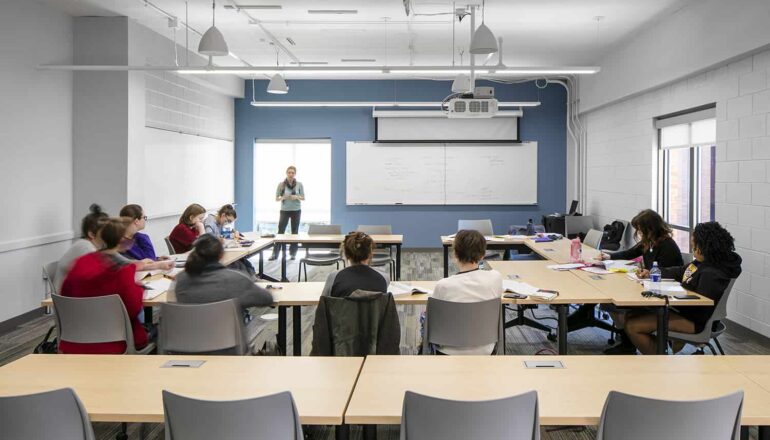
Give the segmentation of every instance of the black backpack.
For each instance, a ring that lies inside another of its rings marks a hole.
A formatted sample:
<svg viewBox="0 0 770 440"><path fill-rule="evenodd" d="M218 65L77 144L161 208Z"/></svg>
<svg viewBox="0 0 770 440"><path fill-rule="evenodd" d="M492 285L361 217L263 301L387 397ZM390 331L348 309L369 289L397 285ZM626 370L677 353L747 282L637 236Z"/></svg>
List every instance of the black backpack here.
<svg viewBox="0 0 770 440"><path fill-rule="evenodd" d="M47 333L41 342L34 348L33 353L38 354L56 354L58 351L58 339L54 336L53 340L49 340L56 326L52 326Z"/></svg>
<svg viewBox="0 0 770 440"><path fill-rule="evenodd" d="M620 221L616 220L609 224L604 226L603 231L602 248L619 248L621 241L622 241L625 229L625 225ZM606 245L610 245L609 247Z"/></svg>

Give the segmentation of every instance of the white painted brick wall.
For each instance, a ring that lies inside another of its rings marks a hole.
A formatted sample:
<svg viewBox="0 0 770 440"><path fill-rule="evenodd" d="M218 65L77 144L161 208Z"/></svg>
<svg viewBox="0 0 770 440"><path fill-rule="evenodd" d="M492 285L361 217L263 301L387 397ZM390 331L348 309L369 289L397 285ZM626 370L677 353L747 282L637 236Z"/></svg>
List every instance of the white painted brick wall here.
<svg viewBox="0 0 770 440"><path fill-rule="evenodd" d="M770 338L770 50L757 54L583 115L588 134L586 179L587 189L586 212L596 217L597 227L616 219L630 220L640 209L656 207L653 196L656 134L652 120L658 116L714 102L717 116L716 217L735 237L737 250L744 260L743 274L736 283L728 305L728 318Z"/></svg>

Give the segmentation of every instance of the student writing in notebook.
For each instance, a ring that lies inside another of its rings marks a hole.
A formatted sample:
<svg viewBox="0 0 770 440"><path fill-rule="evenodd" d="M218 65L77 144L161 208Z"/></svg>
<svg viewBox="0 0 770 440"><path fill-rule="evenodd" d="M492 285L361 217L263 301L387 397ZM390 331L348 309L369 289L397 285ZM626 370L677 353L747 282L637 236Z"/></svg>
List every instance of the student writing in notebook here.
<svg viewBox="0 0 770 440"><path fill-rule="evenodd" d="M170 234L169 239L174 249L177 254L185 253L191 250L194 242L199 236L205 233L205 228L203 223L206 213L205 208L198 204L190 204L184 211L180 217L179 222L174 228Z"/></svg>

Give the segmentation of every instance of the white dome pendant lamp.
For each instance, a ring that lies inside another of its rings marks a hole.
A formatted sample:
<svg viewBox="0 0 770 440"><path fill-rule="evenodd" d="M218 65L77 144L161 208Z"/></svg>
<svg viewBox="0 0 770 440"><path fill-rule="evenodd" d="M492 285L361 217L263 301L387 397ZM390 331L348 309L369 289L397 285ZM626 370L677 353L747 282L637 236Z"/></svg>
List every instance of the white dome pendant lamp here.
<svg viewBox="0 0 770 440"><path fill-rule="evenodd" d="M485 11L485 3L483 0L482 5L482 23L474 32L471 41L470 54L491 54L497 52L498 48L496 38L490 29L486 26L484 21Z"/></svg>
<svg viewBox="0 0 770 440"><path fill-rule="evenodd" d="M229 49L223 35L215 25L215 0L212 3L212 25L203 35L199 43L198 52L203 55L212 56L227 56L229 53Z"/></svg>
<svg viewBox="0 0 770 440"><path fill-rule="evenodd" d="M274 74L269 82L266 92L273 94L287 94L289 89L283 77L278 73ZM276 65L279 66L279 58L278 60L279 53L276 47Z"/></svg>

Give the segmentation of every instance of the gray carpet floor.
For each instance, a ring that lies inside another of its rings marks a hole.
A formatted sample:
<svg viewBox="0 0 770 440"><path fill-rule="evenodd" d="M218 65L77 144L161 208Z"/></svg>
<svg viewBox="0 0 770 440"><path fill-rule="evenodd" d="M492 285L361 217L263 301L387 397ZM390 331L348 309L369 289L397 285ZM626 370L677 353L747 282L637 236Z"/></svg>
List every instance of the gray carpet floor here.
<svg viewBox="0 0 770 440"><path fill-rule="evenodd" d="M54 322L50 316L43 316L22 324L12 331L0 336L0 365L10 362L32 352ZM402 280L437 280L441 278L443 265L441 252L404 251L403 255ZM527 327L516 326L506 330L506 354L530 355L545 349L557 350L556 344L548 340L545 332ZM720 339L726 354L770 354L770 340L736 325L728 325L728 330ZM588 328L570 333L569 338L570 353L600 355L608 345L609 333L602 330ZM418 318L424 307L419 306L399 306L399 317L402 324L401 354L416 354L419 338ZM275 313L274 308L254 309L252 313L256 318L250 324L248 330L250 339L255 346L262 346L264 341L274 341L277 329L277 321L259 319L262 314ZM595 429L591 427L560 429L556 427L542 427L542 440L587 440L595 438ZM129 439L163 440L164 436L162 424L129 424ZM302 312L302 355L309 354L312 341L312 325L315 307L303 307ZM542 306L536 310L527 312L527 316L537 318L541 323L556 328L556 314L546 306ZM115 423L94 423L98 440L114 439L121 426ZM308 432L311 439L334 440L334 431L329 427L309 427ZM379 426L378 439L395 440L399 438L398 426ZM309 281L323 281L332 269L328 267L311 267L308 271ZM265 262L265 273L278 278L280 273L280 262ZM290 280L295 281L298 272L297 261L290 261L287 270ZM354 426L351 430L351 439L362 439L361 429ZM293 349L290 335L287 350L291 353ZM684 354L693 353L693 348L685 348ZM756 438L756 431L751 431L751 438ZM290 330L292 313L288 313ZM508 312L508 319L514 317L513 312ZM451 265L450 274L455 269ZM388 268L382 268L386 274Z"/></svg>

